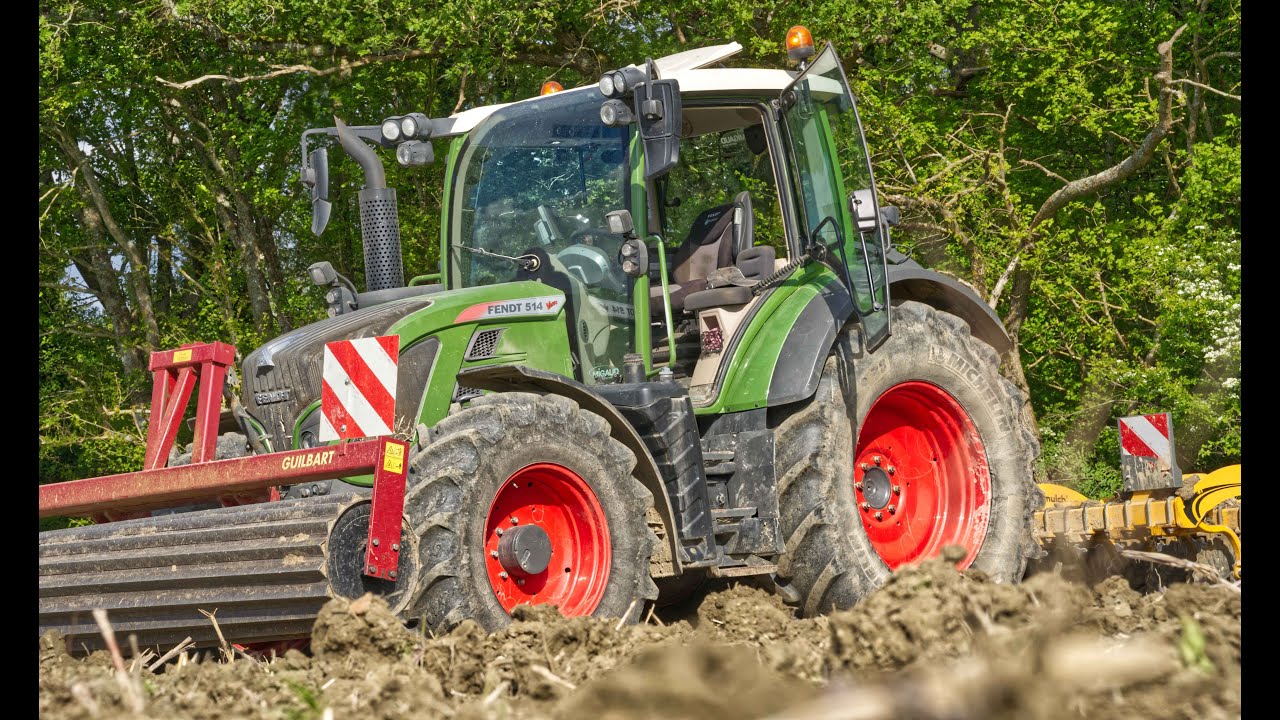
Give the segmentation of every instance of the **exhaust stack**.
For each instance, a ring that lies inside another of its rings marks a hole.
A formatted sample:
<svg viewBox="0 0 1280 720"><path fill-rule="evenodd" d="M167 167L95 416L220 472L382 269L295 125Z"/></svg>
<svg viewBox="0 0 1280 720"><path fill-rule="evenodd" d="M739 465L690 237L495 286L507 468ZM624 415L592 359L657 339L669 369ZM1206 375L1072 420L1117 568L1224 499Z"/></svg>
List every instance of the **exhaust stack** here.
<svg viewBox="0 0 1280 720"><path fill-rule="evenodd" d="M359 192L360 217L365 265L366 291L405 287L402 257L396 191L386 185L385 171L377 155L339 119L335 117L338 139L345 151L360 164L365 176L365 188Z"/></svg>

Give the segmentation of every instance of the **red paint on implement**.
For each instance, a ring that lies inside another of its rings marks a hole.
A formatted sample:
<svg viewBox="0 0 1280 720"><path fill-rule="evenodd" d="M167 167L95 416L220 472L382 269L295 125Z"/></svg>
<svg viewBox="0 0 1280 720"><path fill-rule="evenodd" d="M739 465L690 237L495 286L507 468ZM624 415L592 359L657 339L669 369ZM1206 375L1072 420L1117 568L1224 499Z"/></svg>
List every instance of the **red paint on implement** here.
<svg viewBox="0 0 1280 720"><path fill-rule="evenodd" d="M381 438L380 459L374 471L373 495L363 574L367 576L395 580L389 575L398 568L408 460L408 444L402 441L388 438Z"/></svg>
<svg viewBox="0 0 1280 720"><path fill-rule="evenodd" d="M279 485L313 480L330 479L371 473L381 460L382 439L349 442L338 445L222 460L43 485L39 489L39 517L62 516L83 516L102 511L127 509L134 510L163 508L194 500L263 489Z"/></svg>
<svg viewBox="0 0 1280 720"><path fill-rule="evenodd" d="M192 462L202 462L214 457L223 383L227 367L235 362L235 347L224 343L189 343L176 350L157 351L150 354L149 369L153 374L153 391L144 468L149 470L163 467L175 440L193 389L198 379L201 389L198 397Z"/></svg>
<svg viewBox="0 0 1280 720"><path fill-rule="evenodd" d="M611 566L611 542L604 510L589 485L572 470L553 463L538 463L522 468L505 481L494 497L485 522L484 550L487 575L498 601L508 613L518 604L557 604L564 616L590 615L603 597ZM551 542L551 560L546 570L535 575L501 577L504 569L495 554L501 538L497 531L509 529L517 525L535 524L546 532Z"/></svg>
<svg viewBox="0 0 1280 720"><path fill-rule="evenodd" d="M889 479L900 491L891 494L888 504L895 506L894 514L881 507L882 518L875 519L876 508L862 509L867 499L862 489L854 489L860 520L878 554L891 569L938 555L945 545L962 545L967 553L957 567L966 568L972 563L984 540L989 520L991 493L990 472L980 435L961 405L949 393L930 383L915 381L892 386L871 405L860 431L855 454L854 482L862 482L868 471L861 467L895 468Z"/></svg>

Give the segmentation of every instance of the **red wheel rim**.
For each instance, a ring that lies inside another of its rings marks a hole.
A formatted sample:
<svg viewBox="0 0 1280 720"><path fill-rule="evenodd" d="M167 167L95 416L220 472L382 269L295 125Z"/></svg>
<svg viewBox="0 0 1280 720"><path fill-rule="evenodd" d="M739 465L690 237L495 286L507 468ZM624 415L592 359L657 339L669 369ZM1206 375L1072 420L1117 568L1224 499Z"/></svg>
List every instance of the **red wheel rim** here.
<svg viewBox="0 0 1280 720"><path fill-rule="evenodd" d="M967 553L957 566L964 569L973 562L985 537L990 515L990 472L982 441L971 419L952 395L935 385L914 380L894 386L874 401L863 423L855 452L854 483L859 517L876 552L891 569L937 555L948 545L961 545Z"/></svg>
<svg viewBox="0 0 1280 720"><path fill-rule="evenodd" d="M611 545L607 522L603 509L589 485L574 471L554 463L538 463L520 469L504 482L491 503L485 523L484 549L487 574L497 600L509 614L518 604L556 604L564 616L587 615L594 611L603 597L610 571ZM503 534L516 527L530 525L541 528L550 540L550 560L544 571L532 574L509 571L498 558Z"/></svg>

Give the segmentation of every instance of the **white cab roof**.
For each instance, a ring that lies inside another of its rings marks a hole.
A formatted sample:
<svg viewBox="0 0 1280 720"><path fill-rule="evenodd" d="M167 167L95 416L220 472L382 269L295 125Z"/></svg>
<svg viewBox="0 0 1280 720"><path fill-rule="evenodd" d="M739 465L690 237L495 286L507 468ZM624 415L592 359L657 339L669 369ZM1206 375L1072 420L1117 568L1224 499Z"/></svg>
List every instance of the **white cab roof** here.
<svg viewBox="0 0 1280 720"><path fill-rule="evenodd" d="M743 47L735 42L729 44L689 50L655 60L661 78L677 78L682 94L705 94L720 93L777 95L791 83L796 74L782 69L726 68L701 69L706 65L718 62L739 52ZM496 110L517 103L506 103L473 108L451 116L454 121L450 135L468 132ZM594 91L595 83L564 92ZM525 102L535 97L516 102Z"/></svg>

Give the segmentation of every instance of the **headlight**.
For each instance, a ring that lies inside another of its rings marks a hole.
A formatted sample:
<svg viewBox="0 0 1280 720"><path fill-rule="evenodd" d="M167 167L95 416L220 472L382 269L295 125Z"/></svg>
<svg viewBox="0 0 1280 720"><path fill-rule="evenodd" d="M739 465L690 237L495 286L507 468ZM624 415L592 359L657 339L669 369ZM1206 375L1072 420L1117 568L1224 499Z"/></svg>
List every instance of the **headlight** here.
<svg viewBox="0 0 1280 720"><path fill-rule="evenodd" d="M599 88L602 94L608 98L613 98L615 91L615 86L613 73L607 73L602 75L599 82Z"/></svg>
<svg viewBox="0 0 1280 720"><path fill-rule="evenodd" d="M433 150L430 142L411 140L400 143L396 150L397 161L403 166L417 166L424 165L433 161Z"/></svg>
<svg viewBox="0 0 1280 720"><path fill-rule="evenodd" d="M413 138L417 137L419 128L416 120L411 116L405 116L400 121L400 129L403 136L407 138Z"/></svg>
<svg viewBox="0 0 1280 720"><path fill-rule="evenodd" d="M616 127L628 124L633 120L633 113L623 100L615 99L611 99L602 104L600 111L600 117L603 124L610 127Z"/></svg>
<svg viewBox="0 0 1280 720"><path fill-rule="evenodd" d="M392 118L384 121L381 126L381 131L383 138L389 142L397 142L401 137L401 127L398 118Z"/></svg>

